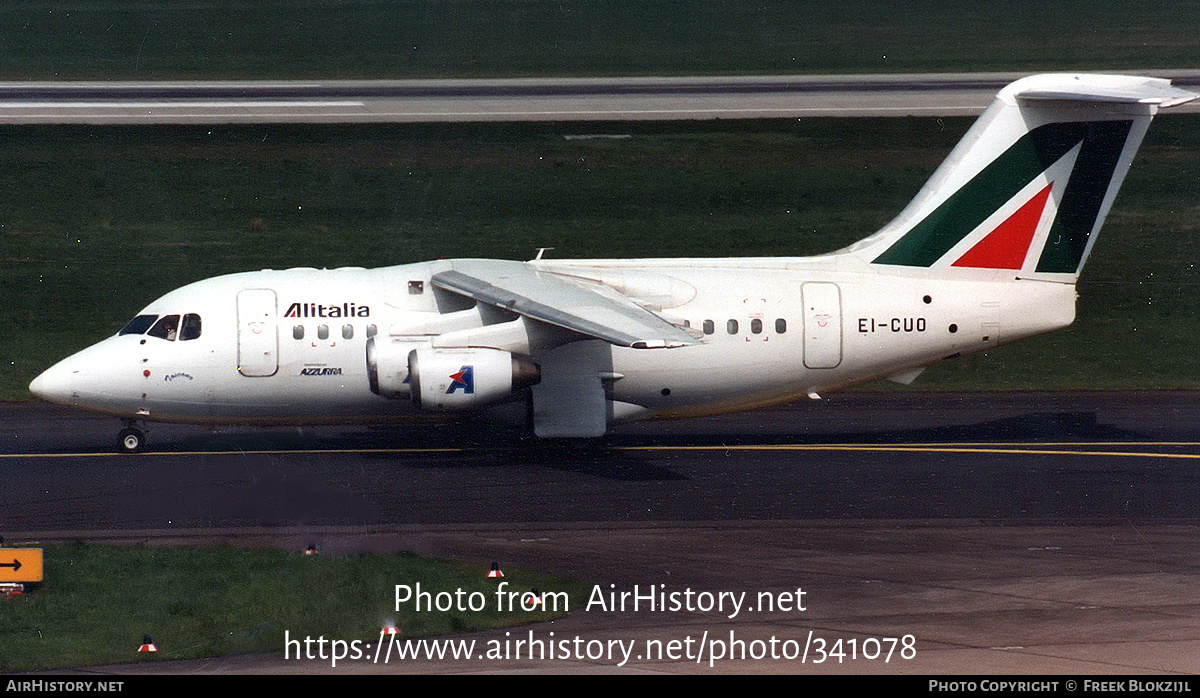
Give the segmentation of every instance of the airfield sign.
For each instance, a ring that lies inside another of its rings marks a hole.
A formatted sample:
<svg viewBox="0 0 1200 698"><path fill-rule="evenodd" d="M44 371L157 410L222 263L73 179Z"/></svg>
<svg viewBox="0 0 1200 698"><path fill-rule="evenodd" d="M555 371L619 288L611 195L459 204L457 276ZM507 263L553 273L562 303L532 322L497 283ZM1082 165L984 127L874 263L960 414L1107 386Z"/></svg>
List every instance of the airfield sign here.
<svg viewBox="0 0 1200 698"><path fill-rule="evenodd" d="M43 581L43 550L39 548L0 548L0 583L34 583Z"/></svg>

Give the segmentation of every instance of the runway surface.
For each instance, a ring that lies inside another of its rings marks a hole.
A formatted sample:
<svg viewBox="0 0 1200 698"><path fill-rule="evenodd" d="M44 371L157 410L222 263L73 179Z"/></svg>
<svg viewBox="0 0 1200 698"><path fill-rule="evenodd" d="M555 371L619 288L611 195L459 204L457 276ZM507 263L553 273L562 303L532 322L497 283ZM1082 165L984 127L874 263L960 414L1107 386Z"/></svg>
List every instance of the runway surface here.
<svg viewBox="0 0 1200 698"><path fill-rule="evenodd" d="M158 83L16 82L0 83L0 124L311 123L486 121L641 120L743 118L798 118L820 116L954 116L979 114L1000 88L1025 74L1016 73L831 76L748 76L660 78L539 78L517 79L287 82L202 82ZM1144 74L1170 78L1183 88L1200 86L1200 70L1158 70ZM1175 108L1175 114L1200 110L1195 104Z"/></svg>
<svg viewBox="0 0 1200 698"><path fill-rule="evenodd" d="M215 431L166 424L151 431L150 454L114 455L117 421L42 405L0 405L0 433L6 502L0 510L0 531L9 542L79 538L158 544L319 545L325 553L399 550L544 570L623 590L660 584L676 589L778 594L802 586L809 604L804 612L715 613L579 612L550 626L508 632L626 641L729 639L807 643L912 637L915 656L886 662L862 657L822 662L754 655L717 661L644 656L620 666L610 658L409 661L387 666L256 657L111 668L115 671L284 672L359 672L588 671L896 673L1195 673L1200 666L1200 401L1187 392L974 394L856 393L765 411L699 420L625 425L603 447L579 449L515 445L509 432L482 429L480 424ZM474 639L512 639L500 630Z"/></svg>

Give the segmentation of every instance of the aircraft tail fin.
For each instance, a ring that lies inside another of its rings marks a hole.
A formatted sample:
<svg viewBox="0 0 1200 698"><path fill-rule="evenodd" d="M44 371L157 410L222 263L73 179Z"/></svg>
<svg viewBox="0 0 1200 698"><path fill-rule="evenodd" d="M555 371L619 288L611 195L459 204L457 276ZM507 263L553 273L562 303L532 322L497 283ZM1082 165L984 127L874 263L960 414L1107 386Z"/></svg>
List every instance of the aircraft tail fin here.
<svg viewBox="0 0 1200 698"><path fill-rule="evenodd" d="M1200 96L1172 87L1168 80L1130 76L1050 74L1027 77L1004 88L912 201L889 225L847 249L872 264L940 275L1008 271L1019 277L1075 283L1151 120L1159 108L1173 106Z"/></svg>

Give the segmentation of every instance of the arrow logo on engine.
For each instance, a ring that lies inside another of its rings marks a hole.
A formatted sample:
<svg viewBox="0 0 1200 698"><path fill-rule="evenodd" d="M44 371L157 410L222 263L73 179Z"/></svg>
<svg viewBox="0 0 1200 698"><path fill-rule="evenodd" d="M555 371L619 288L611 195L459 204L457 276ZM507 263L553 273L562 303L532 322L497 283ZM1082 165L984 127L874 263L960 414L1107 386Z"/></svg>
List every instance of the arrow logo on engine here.
<svg viewBox="0 0 1200 698"><path fill-rule="evenodd" d="M474 394L473 366L462 366L458 372L450 375L451 383L446 394L451 394L460 389L466 394Z"/></svg>

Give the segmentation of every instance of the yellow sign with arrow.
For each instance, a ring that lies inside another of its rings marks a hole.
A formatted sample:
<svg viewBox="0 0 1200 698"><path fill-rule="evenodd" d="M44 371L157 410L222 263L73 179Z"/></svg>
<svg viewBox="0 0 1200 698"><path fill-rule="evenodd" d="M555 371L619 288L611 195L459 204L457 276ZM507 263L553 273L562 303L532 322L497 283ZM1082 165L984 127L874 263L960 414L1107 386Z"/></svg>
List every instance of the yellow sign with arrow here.
<svg viewBox="0 0 1200 698"><path fill-rule="evenodd" d="M0 583L30 583L43 581L43 550L39 548L0 548Z"/></svg>

